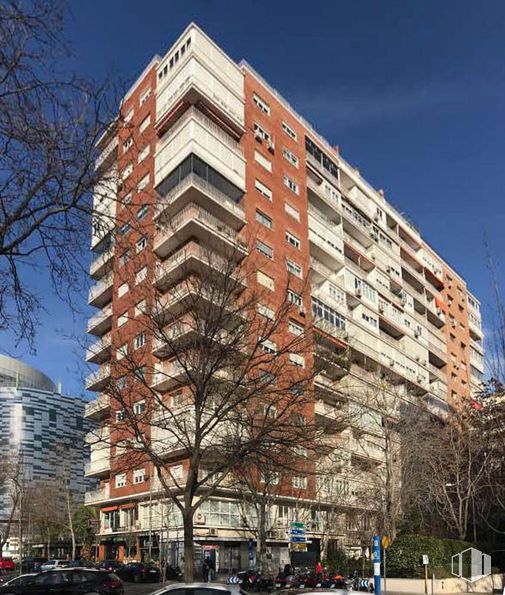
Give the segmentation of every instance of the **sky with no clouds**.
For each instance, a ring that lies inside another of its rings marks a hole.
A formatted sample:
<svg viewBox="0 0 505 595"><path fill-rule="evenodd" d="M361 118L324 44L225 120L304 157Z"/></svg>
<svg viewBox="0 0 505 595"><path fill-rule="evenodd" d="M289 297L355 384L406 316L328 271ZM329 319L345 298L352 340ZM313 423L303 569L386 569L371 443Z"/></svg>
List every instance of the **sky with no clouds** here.
<svg viewBox="0 0 505 595"><path fill-rule="evenodd" d="M384 188L387 199L395 203L421 227L424 236L467 281L470 288L484 303L484 327L492 326L488 311L492 298L484 246L487 237L503 274L505 163L505 2L488 0L477 4L468 0L364 1L204 0L71 0L67 32L74 49L74 68L97 79L110 75L131 83L155 53L163 55L190 21L195 21L236 61L244 58L334 145L339 145L345 159L360 169L363 176L377 188ZM83 336L87 311L85 294L74 298L81 314L75 314L52 295L42 272L32 280L45 299L46 312L41 316L36 355L18 348L21 357L63 383L66 393L82 394L82 346L74 337ZM0 347L12 352L7 335L0 337Z"/></svg>

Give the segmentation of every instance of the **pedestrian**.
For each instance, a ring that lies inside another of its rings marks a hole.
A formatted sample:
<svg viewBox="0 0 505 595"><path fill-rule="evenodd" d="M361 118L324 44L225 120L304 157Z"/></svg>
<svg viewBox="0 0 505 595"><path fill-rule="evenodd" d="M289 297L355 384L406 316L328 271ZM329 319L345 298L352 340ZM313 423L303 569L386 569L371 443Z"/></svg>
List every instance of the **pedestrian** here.
<svg viewBox="0 0 505 595"><path fill-rule="evenodd" d="M207 556L204 560L203 567L203 581L205 582L209 582L210 565L210 561L208 557Z"/></svg>
<svg viewBox="0 0 505 595"><path fill-rule="evenodd" d="M315 568L316 575L321 576L322 576L323 572L323 568L321 563L322 562L318 561Z"/></svg>

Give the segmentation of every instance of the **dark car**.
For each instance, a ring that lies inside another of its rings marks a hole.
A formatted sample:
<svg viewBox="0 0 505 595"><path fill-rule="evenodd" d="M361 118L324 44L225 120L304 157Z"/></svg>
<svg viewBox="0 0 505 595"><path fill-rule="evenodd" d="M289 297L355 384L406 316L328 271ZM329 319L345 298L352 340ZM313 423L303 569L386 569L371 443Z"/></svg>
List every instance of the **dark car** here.
<svg viewBox="0 0 505 595"><path fill-rule="evenodd" d="M90 568L94 570L95 566L92 562L83 558L81 559L67 561L69 562L66 565L67 568Z"/></svg>
<svg viewBox="0 0 505 595"><path fill-rule="evenodd" d="M102 560L102 561L97 564L96 563L95 569L96 568L100 570L106 570L112 572L119 568L123 567L123 563L117 560Z"/></svg>
<svg viewBox="0 0 505 595"><path fill-rule="evenodd" d="M28 556L22 559L22 571L27 573L36 572L40 571L40 567L43 563L47 562L47 558L43 557L38 557Z"/></svg>
<svg viewBox="0 0 505 595"><path fill-rule="evenodd" d="M43 571L22 584L4 585L0 587L0 595L54 595L124 595L123 582L115 574L91 569L57 569L55 570Z"/></svg>
<svg viewBox="0 0 505 595"><path fill-rule="evenodd" d="M121 566L114 571L122 580L132 582L158 582L160 579L160 573L159 569L152 565L135 562Z"/></svg>

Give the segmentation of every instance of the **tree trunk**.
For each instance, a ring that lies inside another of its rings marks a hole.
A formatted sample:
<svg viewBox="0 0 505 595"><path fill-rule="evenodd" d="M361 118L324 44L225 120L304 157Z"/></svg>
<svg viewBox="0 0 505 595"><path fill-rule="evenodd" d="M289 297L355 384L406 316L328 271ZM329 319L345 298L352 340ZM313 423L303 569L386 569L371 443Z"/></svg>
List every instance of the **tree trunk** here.
<svg viewBox="0 0 505 595"><path fill-rule="evenodd" d="M72 548L72 560L75 560L76 554L76 542L75 533L73 525L72 513L71 506L71 499L69 486L67 484L66 489L66 498L68 521L69 527L69 531L71 536Z"/></svg>
<svg viewBox="0 0 505 595"><path fill-rule="evenodd" d="M47 554L46 556L49 561L50 558L50 530L51 529L47 528Z"/></svg>
<svg viewBox="0 0 505 595"><path fill-rule="evenodd" d="M257 553L257 566L259 571L263 572L266 566L266 510L265 503L262 501L259 506L258 514Z"/></svg>
<svg viewBox="0 0 505 595"><path fill-rule="evenodd" d="M328 555L329 535L331 529L330 520L330 515L329 511L326 511L326 529L323 534L321 541L321 549L320 554L321 560L326 560Z"/></svg>
<svg viewBox="0 0 505 595"><path fill-rule="evenodd" d="M183 525L184 547L184 576L185 582L190 583L195 581L194 573L194 543L193 539L194 535L193 514L191 508L186 508L183 514Z"/></svg>

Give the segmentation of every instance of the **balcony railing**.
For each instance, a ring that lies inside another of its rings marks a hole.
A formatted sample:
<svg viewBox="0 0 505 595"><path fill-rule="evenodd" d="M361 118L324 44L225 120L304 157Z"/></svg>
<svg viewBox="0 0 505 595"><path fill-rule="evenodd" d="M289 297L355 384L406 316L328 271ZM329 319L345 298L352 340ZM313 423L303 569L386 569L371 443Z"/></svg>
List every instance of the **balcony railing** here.
<svg viewBox="0 0 505 595"><path fill-rule="evenodd" d="M105 335L90 345L86 352L86 361L91 362L98 363L105 360L107 358L107 354L110 350L111 346L111 336L110 332Z"/></svg>
<svg viewBox="0 0 505 595"><path fill-rule="evenodd" d="M98 398L90 402L85 405L84 417L88 419L92 419L96 420L103 419L107 416L110 409L110 396L106 394L101 394Z"/></svg>
<svg viewBox="0 0 505 595"><path fill-rule="evenodd" d="M118 145L118 140L117 136L113 138L101 153L97 159L95 163L95 170L99 171L98 170L114 160L116 156Z"/></svg>
<svg viewBox="0 0 505 595"><path fill-rule="evenodd" d="M109 273L94 285L90 288L89 293L88 300L89 304L94 305L105 305L112 297L113 275L112 273Z"/></svg>
<svg viewBox="0 0 505 595"><path fill-rule="evenodd" d="M110 457L104 457L91 461L85 465L85 476L88 477L99 476L107 474L110 470L111 466Z"/></svg>
<svg viewBox="0 0 505 595"><path fill-rule="evenodd" d="M103 487L92 490L87 491L85 494L85 499L84 503L87 505L97 504L103 501L108 499L110 496L110 487L108 483Z"/></svg>
<svg viewBox="0 0 505 595"><path fill-rule="evenodd" d="M107 264L112 258L114 253L114 247L112 246L100 254L95 257L91 263L90 268L90 276L94 277L100 274L101 271Z"/></svg>
<svg viewBox="0 0 505 595"><path fill-rule="evenodd" d="M108 383L110 379L110 364L106 364L102 366L101 365L100 369L88 375L86 379L86 390L100 390L104 388Z"/></svg>
<svg viewBox="0 0 505 595"><path fill-rule="evenodd" d="M93 315L88 321L87 332L96 335L100 335L110 330L112 321L112 305L110 304L102 310Z"/></svg>
<svg viewBox="0 0 505 595"><path fill-rule="evenodd" d="M164 196L163 196L155 207L154 216L155 220L164 212L168 205L172 205L180 195L190 188L193 187L212 199L218 205L230 213L235 220L234 223L239 229L245 222L245 217L243 209L228 196L224 193L195 173L191 173L185 177Z"/></svg>

